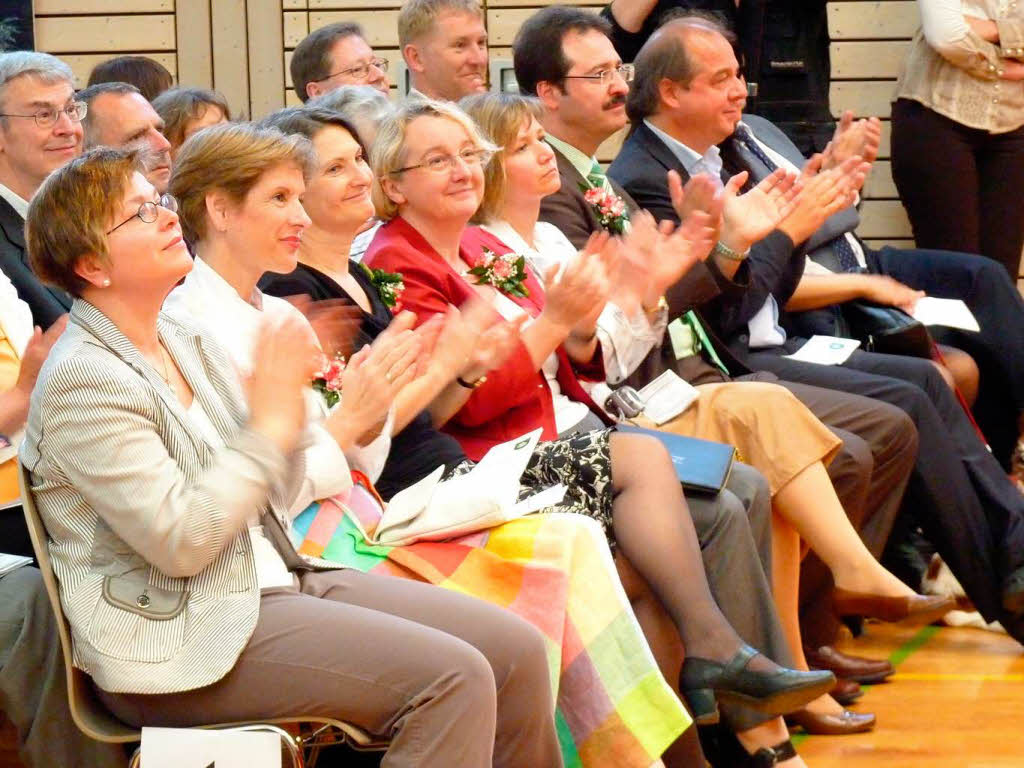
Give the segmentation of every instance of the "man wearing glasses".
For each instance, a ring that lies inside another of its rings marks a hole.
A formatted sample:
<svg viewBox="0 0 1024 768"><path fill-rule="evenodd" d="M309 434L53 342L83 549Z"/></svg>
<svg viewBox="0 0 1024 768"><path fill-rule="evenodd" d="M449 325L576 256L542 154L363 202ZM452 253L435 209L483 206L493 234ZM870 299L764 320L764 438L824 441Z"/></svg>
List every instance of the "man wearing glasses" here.
<svg viewBox="0 0 1024 768"><path fill-rule="evenodd" d="M49 54L27 51L0 54L0 268L13 284L19 295L31 308L34 323L46 329L70 308L71 300L64 292L43 285L30 270L25 250L24 223L30 199L49 173L79 155L82 151L83 137L82 119L86 112L86 105L74 99L73 74L65 63Z"/></svg>
<svg viewBox="0 0 1024 768"><path fill-rule="evenodd" d="M364 31L357 23L339 22L319 28L308 35L295 47L290 64L290 71L295 92L303 102L346 85L371 85L387 95L390 91L387 60L376 56L366 40Z"/></svg>

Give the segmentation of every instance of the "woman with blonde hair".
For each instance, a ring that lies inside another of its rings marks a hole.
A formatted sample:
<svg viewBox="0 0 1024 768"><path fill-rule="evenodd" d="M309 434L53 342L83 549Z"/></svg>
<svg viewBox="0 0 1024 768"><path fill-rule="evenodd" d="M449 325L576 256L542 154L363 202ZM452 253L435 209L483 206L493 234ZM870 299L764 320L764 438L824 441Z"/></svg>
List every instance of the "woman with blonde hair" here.
<svg viewBox="0 0 1024 768"><path fill-rule="evenodd" d="M171 196L159 196L139 171L135 153L96 148L51 174L34 197L27 218L28 251L37 275L76 296L67 329L54 347L35 388L21 455L47 533L62 600L72 631L75 663L91 676L101 701L119 719L133 726L186 726L314 714L346 720L391 741L382 765L561 766L544 647L538 632L504 610L447 590L345 570L330 570L302 558L288 544L288 509L299 489L306 420L303 393L315 371L315 345L308 328L295 317L263 318L256 329L254 358L246 396L225 351L209 333L191 322L160 312L166 296L193 268ZM229 176L209 202L220 218L210 226L241 219L262 224L259 247L281 258L294 251L295 243L277 236L301 228L306 220L298 200L310 149L304 139L279 137L260 147L255 129L238 127L253 140L245 166ZM336 491L349 482L345 466L338 466Z"/></svg>

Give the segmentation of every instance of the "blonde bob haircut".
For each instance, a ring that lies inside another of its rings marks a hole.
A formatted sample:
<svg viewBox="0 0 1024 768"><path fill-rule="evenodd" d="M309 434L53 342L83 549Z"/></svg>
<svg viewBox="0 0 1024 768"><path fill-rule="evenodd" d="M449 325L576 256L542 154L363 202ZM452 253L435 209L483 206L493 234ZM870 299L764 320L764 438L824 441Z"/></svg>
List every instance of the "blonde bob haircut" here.
<svg viewBox="0 0 1024 768"><path fill-rule="evenodd" d="M80 258L92 254L105 263L109 257L106 232L113 227L135 172L142 170L138 151L102 147L91 150L51 173L33 196L26 219L26 242L31 268L43 282L60 288L78 298L88 283L74 272Z"/></svg>
<svg viewBox="0 0 1024 768"><path fill-rule="evenodd" d="M520 131L529 125L531 118L535 118L539 121L542 115L542 107L537 99L517 94L500 92L487 92L469 95L460 100L459 105L493 143L504 150L495 154L484 170L485 190L479 209L472 219L473 223L485 223L498 219L504 202L507 179L504 164L504 159Z"/></svg>
<svg viewBox="0 0 1024 768"><path fill-rule="evenodd" d="M451 103L423 98L412 98L400 106L380 124L370 155L370 162L374 175L372 197L378 218L388 221L397 215L398 207L385 191L382 184L382 178L397 174L397 170L408 165L405 149L405 141L410 124L419 117L436 117L450 120L464 129L469 138L479 149L493 151L498 149L483 135L470 117L458 107Z"/></svg>
<svg viewBox="0 0 1024 768"><path fill-rule="evenodd" d="M281 165L297 167L308 180L316 159L311 142L302 135L286 135L274 128L260 127L251 123L229 123L210 127L193 135L182 146L176 159L168 190L178 201L178 214L186 241L193 244L203 240L207 233L206 195L215 190L223 191L235 204L240 204L266 171Z"/></svg>

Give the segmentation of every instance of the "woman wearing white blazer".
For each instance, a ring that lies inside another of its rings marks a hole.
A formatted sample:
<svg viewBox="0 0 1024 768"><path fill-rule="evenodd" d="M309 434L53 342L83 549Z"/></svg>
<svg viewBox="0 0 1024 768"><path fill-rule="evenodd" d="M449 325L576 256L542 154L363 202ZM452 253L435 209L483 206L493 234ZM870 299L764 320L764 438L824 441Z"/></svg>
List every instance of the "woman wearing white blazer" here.
<svg viewBox="0 0 1024 768"><path fill-rule="evenodd" d="M313 340L299 322L285 318L260 328L246 407L227 355L202 330L159 313L165 297L193 265L181 237L173 198L160 197L136 169L135 154L97 148L50 175L33 200L27 222L30 257L39 276L77 296L67 329L53 349L34 389L21 459L29 469L73 636L75 664L91 675L101 699L116 716L133 725L180 726L305 714L343 718L391 741L383 766L561 766L544 647L538 633L507 611L439 588L351 571L325 571L299 557L287 542L287 509L302 480L303 391L315 371ZM304 140L280 138L274 152L252 153L249 166L224 183L229 214L276 217L282 249L297 245L286 233L305 216L298 201L309 150Z"/></svg>

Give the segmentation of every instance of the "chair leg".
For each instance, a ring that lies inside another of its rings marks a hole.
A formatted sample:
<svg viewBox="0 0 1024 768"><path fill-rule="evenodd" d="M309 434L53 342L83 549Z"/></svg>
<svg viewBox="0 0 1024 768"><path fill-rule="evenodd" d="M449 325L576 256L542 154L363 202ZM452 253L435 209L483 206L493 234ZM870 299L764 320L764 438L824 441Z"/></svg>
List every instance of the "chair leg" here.
<svg viewBox="0 0 1024 768"><path fill-rule="evenodd" d="M141 745L135 749L130 760L129 764L129 768L140 768L141 758Z"/></svg>
<svg viewBox="0 0 1024 768"><path fill-rule="evenodd" d="M255 724L253 725L241 726L224 730L247 731L262 731L275 733L280 737L286 748L291 759L292 768L305 768L305 764L302 753L294 737L289 733L283 729L273 725L265 724Z"/></svg>

